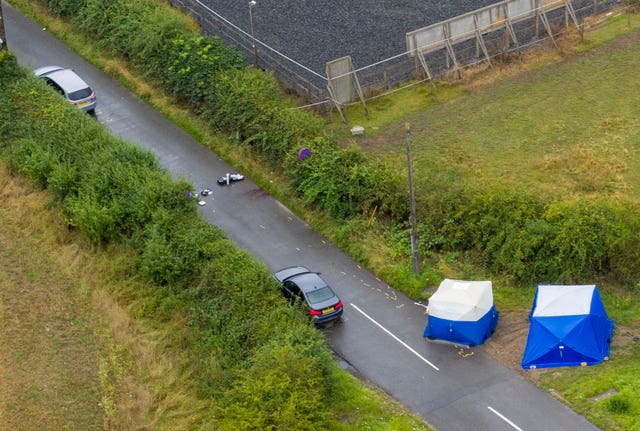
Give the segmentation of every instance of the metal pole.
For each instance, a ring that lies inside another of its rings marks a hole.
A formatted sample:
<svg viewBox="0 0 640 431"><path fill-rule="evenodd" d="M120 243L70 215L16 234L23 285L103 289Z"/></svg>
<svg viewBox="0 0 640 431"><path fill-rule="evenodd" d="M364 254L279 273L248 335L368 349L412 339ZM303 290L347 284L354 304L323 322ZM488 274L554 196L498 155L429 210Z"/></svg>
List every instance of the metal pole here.
<svg viewBox="0 0 640 431"><path fill-rule="evenodd" d="M413 269L414 273L419 274L418 249L417 224L416 213L416 206L414 186L413 175L413 166L411 150L411 144L410 140L411 136L410 131L410 123L405 123L406 137L406 143L408 166L408 174L410 194L410 204L411 244L411 252Z"/></svg>
<svg viewBox="0 0 640 431"><path fill-rule="evenodd" d="M254 31L252 9L256 4L256 0L250 0L248 4L249 6L250 28L251 35L252 41L252 45L254 56L254 65L257 69L258 65L258 59L256 43L254 33Z"/></svg>
<svg viewBox="0 0 640 431"><path fill-rule="evenodd" d="M4 19L2 7L2 0L0 0L0 49L4 50L8 50L6 38L5 28L4 23Z"/></svg>

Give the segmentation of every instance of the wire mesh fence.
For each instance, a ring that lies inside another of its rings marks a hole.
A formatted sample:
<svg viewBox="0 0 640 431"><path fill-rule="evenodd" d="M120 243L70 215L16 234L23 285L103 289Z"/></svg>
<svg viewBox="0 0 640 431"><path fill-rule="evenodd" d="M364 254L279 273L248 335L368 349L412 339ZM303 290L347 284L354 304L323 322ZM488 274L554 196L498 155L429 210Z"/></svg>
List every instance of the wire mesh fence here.
<svg viewBox="0 0 640 431"><path fill-rule="evenodd" d="M319 102L327 100L328 94L326 87L327 80L325 76L304 66L295 60L276 50L233 23L200 0L170 0L171 4L182 9L192 16L201 27L204 34L216 35L226 42L235 45L248 54L249 62L254 63L261 69L271 71L284 87L312 102ZM253 58L255 54L257 58Z"/></svg>
<svg viewBox="0 0 640 431"><path fill-rule="evenodd" d="M483 32L480 39L476 37L450 39L438 49L417 52L414 46L389 58L352 70L360 87L358 91L366 100L391 92L410 87L416 83L435 79L482 62L491 62L510 54L518 53L532 46L553 45L555 37L565 31L572 25L581 24L585 18L607 11L621 4L621 0L531 0L532 8L540 2L547 6L552 6L542 19L539 14L533 14L530 19L514 20L513 25L496 26L496 30ZM324 72L314 71L268 45L225 18L200 0L170 0L172 4L188 12L200 25L204 33L218 35L226 42L237 46L248 54L249 61L262 69L271 71L284 87L309 101L309 106L329 108L332 102L343 104L343 97L339 103L326 88L330 80ZM497 6L491 5L473 12L478 13ZM556 3L568 3L570 7L556 7ZM572 22L574 17L569 12L575 13L576 22Z"/></svg>

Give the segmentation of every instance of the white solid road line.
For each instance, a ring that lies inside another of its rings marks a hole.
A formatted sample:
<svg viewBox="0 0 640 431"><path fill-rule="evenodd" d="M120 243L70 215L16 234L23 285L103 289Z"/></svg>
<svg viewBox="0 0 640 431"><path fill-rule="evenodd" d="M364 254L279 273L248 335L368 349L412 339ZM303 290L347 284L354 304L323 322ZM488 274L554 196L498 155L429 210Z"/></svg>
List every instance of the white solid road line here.
<svg viewBox="0 0 640 431"><path fill-rule="evenodd" d="M368 315L358 307L352 303L349 304L365 317L368 319L393 338L403 346L423 361L437 371L439 371L439 368L433 364L396 336Z"/></svg>
<svg viewBox="0 0 640 431"><path fill-rule="evenodd" d="M487 408L499 417L506 422L516 430L519 431L523 431L521 428L516 425L510 420L506 417L490 406Z"/></svg>

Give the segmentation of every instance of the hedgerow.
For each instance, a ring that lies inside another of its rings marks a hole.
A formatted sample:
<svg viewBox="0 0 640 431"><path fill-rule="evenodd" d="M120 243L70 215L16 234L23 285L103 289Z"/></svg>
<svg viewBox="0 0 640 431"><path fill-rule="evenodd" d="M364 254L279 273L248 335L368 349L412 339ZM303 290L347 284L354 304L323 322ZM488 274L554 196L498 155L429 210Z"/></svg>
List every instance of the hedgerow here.
<svg viewBox="0 0 640 431"><path fill-rule="evenodd" d="M637 204L620 201L613 203L603 199L584 198L561 202L544 200L523 190L503 189L479 189L453 187L449 190L426 196L423 201L421 229L429 235L430 241L423 245L424 249L437 252L476 250L481 251L485 267L493 273L502 273L519 282L578 283L609 276L624 284L634 284L640 272L637 233L639 208Z"/></svg>

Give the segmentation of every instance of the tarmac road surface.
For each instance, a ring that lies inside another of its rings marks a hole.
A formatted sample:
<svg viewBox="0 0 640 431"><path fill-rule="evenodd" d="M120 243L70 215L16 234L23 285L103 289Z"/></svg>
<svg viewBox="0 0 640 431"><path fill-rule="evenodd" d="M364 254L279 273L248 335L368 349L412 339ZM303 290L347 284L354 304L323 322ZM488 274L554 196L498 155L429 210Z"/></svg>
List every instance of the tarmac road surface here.
<svg viewBox="0 0 640 431"><path fill-rule="evenodd" d="M52 64L74 68L94 89L99 97L96 118L116 135L152 150L170 171L191 181L197 190L211 188L214 194L205 198L206 205L199 208L207 220L223 229L231 239L274 270L291 265L303 265L320 272L346 303L343 322L325 329L328 341L341 360L341 364L362 378L374 383L440 431L491 431L536 430L591 431L597 428L553 397L524 380L519 373L499 365L479 347L468 350L445 344L426 342L422 335L425 323L425 309L384 283L318 234L250 180L251 172L242 172L248 179L221 188L214 183L219 176L236 171L115 81L79 57L45 30L3 2L8 45L24 67L32 68Z"/></svg>

